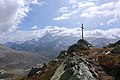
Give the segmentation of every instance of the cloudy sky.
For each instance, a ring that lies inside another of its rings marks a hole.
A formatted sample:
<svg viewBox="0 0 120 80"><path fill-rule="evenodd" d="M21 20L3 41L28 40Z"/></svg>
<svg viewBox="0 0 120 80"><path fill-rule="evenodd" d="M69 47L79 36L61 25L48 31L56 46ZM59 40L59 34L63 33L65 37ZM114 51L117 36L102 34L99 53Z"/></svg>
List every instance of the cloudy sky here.
<svg viewBox="0 0 120 80"><path fill-rule="evenodd" d="M39 37L43 35L47 32L53 33L54 35L58 35L58 33L62 35L70 35L72 34L76 36L80 36L81 32L80 34L81 28L80 30L81 24L82 23L84 23L85 32L85 36L92 37L108 37L113 38L120 37L119 35L120 33L120 0L0 0L0 41L7 41L9 40L13 41L17 41L17 39L22 41L33 38Z"/></svg>

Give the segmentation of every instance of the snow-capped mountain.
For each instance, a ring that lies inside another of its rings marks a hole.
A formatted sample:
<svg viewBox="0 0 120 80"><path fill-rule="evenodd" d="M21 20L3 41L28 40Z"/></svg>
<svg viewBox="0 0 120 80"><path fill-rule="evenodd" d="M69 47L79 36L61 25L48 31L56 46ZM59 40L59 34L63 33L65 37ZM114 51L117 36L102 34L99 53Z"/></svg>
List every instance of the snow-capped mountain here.
<svg viewBox="0 0 120 80"><path fill-rule="evenodd" d="M50 34L47 34L42 37L30 40L25 41L20 43L21 42L9 42L5 43L5 45L13 49L17 50L30 52L34 53L38 53L45 57L49 58L50 59L51 59L56 56L61 52L59 51L66 50L67 50L69 46L76 42L80 39L80 37L68 36L54 36ZM87 41L91 42L92 45L96 47L103 47L108 44L116 40L111 39L103 38L102 38L88 37L84 39L89 40Z"/></svg>
<svg viewBox="0 0 120 80"><path fill-rule="evenodd" d="M48 34L40 38L29 40L26 41L21 43L21 44L18 42L19 43L15 42L9 42L5 43L5 45L13 49L17 50L30 52L34 53L38 53L46 57L51 58L52 58L58 55L61 50L64 50L68 48L68 46L69 46L78 40L78 37L72 37L68 36L64 37L58 36L52 36Z"/></svg>

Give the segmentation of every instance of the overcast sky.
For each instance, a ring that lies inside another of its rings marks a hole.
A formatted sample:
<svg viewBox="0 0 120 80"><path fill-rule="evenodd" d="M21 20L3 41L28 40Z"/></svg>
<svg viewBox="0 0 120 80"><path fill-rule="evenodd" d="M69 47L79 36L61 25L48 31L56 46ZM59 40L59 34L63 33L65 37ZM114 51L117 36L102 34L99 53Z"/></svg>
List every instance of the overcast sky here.
<svg viewBox="0 0 120 80"><path fill-rule="evenodd" d="M42 30L47 31L45 30L52 31L55 35L55 31L61 32L64 33L68 34L70 33L75 35L77 34L81 34L79 33L80 31L81 23L84 23L85 32L86 36L94 36L99 37L97 36L104 37L108 36L109 33L109 37L119 37L120 31L120 0L0 0L0 35L1 41L10 39L11 40L17 40L19 35L19 39L22 41L32 37L39 37L44 34L43 33ZM31 35L29 34L25 34L27 33L31 33ZM74 32L72 31L73 29L74 31ZM39 36L38 34L39 31Z"/></svg>

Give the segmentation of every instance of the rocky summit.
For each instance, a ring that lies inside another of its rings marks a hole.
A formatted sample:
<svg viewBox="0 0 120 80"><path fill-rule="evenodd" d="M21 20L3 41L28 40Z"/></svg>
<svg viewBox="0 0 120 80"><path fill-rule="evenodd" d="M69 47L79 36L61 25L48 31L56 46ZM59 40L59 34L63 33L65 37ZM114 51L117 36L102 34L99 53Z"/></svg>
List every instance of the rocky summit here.
<svg viewBox="0 0 120 80"><path fill-rule="evenodd" d="M81 39L76 43L69 47L67 51L61 51L61 53L55 58L47 64L44 63L43 66L39 67L40 68L36 67L32 68L29 74L25 77L21 79L17 79L20 80L120 80L119 73L120 75L120 65L119 63L120 59L120 55L112 53L112 51L116 48L112 47L98 48L94 48L90 43L85 40L81 40ZM30 75L31 74L33 75Z"/></svg>
<svg viewBox="0 0 120 80"><path fill-rule="evenodd" d="M87 41L83 39L81 39L77 41L78 42L69 47L68 52L68 53L73 52L80 50L87 50L93 48L93 46Z"/></svg>

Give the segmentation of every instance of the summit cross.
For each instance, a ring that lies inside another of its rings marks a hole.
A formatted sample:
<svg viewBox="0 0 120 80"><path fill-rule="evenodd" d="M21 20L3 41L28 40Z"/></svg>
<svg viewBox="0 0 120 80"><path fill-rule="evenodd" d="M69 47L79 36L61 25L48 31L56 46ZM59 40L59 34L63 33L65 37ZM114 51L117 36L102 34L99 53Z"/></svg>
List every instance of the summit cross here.
<svg viewBox="0 0 120 80"><path fill-rule="evenodd" d="M83 22L82 24L82 28L81 26L82 30L82 40L83 38L83 31L84 27L83 26Z"/></svg>

